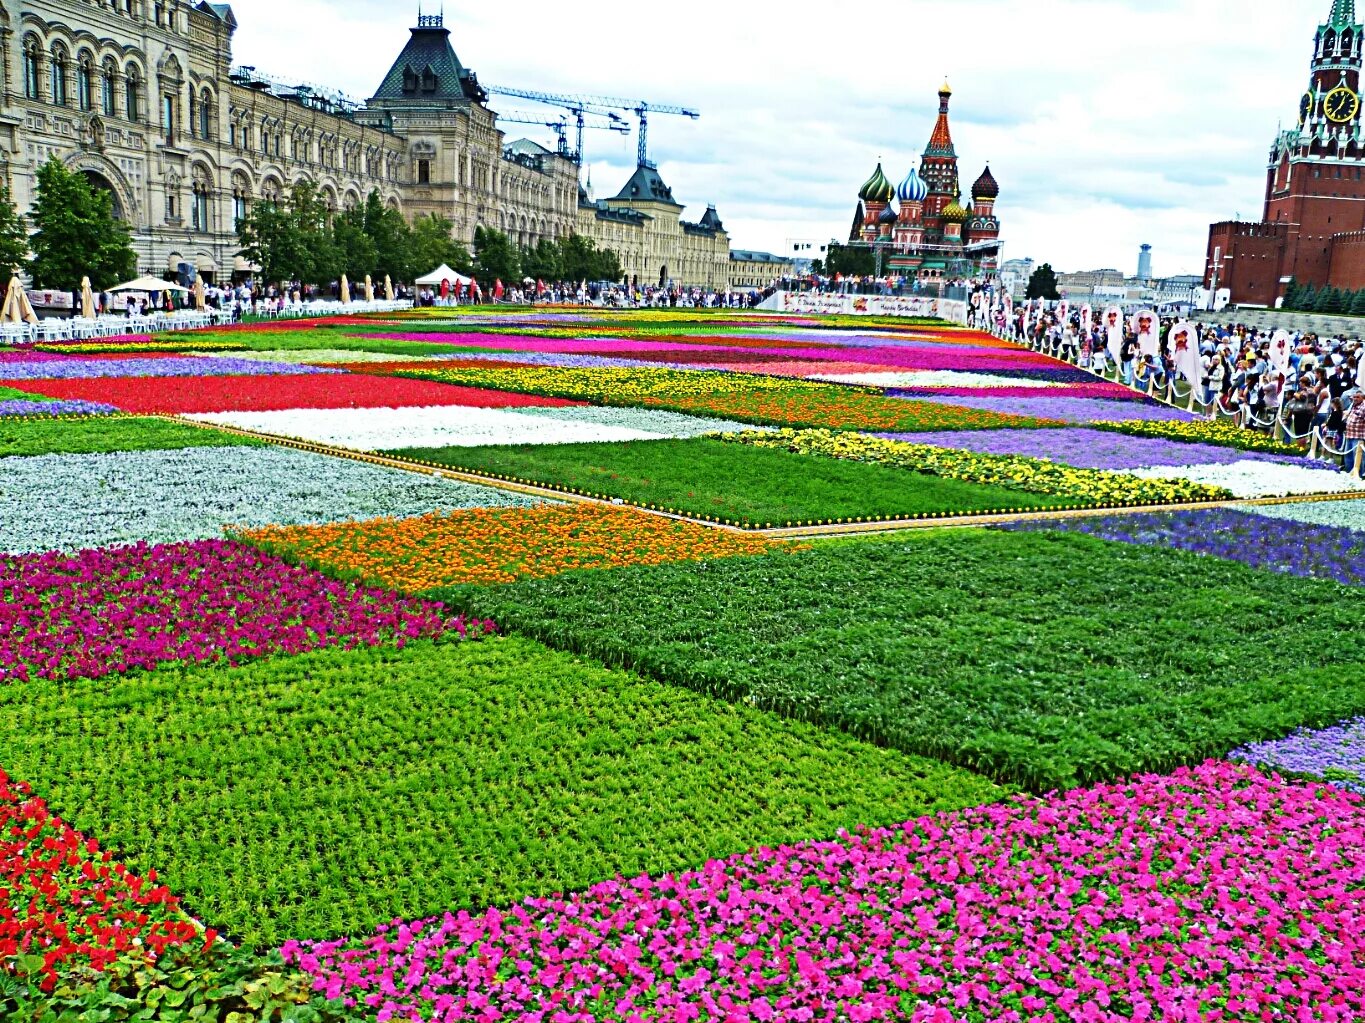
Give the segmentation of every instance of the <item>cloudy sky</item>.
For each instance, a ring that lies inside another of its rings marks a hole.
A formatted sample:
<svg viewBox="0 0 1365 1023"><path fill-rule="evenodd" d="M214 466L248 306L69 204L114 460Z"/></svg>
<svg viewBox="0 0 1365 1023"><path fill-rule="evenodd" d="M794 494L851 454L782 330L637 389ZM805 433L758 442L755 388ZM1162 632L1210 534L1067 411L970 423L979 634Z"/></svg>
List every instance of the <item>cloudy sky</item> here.
<svg viewBox="0 0 1365 1023"><path fill-rule="evenodd" d="M869 18L836 4L791 0L759 18L733 0L691 0L687 5L526 0L514 5L453 3L444 11L456 51L483 83L554 92L603 94L697 107L703 118L656 117L650 125L651 156L693 220L715 202L737 247L786 251L792 240L847 236L858 189L881 157L893 182L918 163L936 116L937 89L946 75L953 85L953 131L967 189L988 160L1000 184L1006 258L1028 256L1066 270L1114 267L1133 273L1140 243L1154 244L1156 274L1201 273L1209 222L1234 217L1260 219L1266 157L1280 121L1291 121L1308 80L1312 37L1332 0L897 0ZM231 0L239 22L233 59L278 76L334 86L362 99L373 92L415 25L416 6L384 0ZM635 138L590 131L585 145L596 193L615 192L635 164ZM521 100L495 97L495 110L535 109ZM550 132L529 127L529 136L550 143Z"/></svg>

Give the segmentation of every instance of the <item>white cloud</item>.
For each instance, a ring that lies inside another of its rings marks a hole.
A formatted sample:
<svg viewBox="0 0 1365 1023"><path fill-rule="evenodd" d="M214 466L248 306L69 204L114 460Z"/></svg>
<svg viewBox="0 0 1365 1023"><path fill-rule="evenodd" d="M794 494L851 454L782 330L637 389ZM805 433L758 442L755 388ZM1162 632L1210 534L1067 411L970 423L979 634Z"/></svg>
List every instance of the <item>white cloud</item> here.
<svg viewBox="0 0 1365 1023"><path fill-rule="evenodd" d="M871 18L824 3L797 0L757 13L720 0L694 0L684 8L584 0L570 7L550 0L525 0L514 8L452 4L445 17L459 58L485 82L547 91L631 96L700 108L701 121L659 115L650 122L651 155L691 217L716 202L737 247L781 250L787 238L845 236L860 187L880 156L895 181L919 160L936 116L937 88L946 74L954 84L953 127L966 189L988 159L1003 191L999 206L1008 256L1031 256L1067 270L1111 266L1132 272L1139 243L1153 243L1157 273L1199 272L1210 221L1261 214L1265 161L1278 121L1292 118L1307 78L1311 39L1331 0L1036 0L902 0ZM238 21L235 60L274 74L336 86L362 99L371 93L400 50L417 13L387 0L234 0ZM634 164L634 139L592 131L586 144L598 195L614 192ZM497 97L495 109L525 109L524 101Z"/></svg>

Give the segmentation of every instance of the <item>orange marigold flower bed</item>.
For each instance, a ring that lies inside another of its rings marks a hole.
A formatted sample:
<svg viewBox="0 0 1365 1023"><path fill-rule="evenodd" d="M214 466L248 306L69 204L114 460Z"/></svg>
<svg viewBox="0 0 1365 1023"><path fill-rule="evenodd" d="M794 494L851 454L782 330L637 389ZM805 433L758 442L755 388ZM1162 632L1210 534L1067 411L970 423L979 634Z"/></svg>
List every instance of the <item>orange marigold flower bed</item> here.
<svg viewBox="0 0 1365 1023"><path fill-rule="evenodd" d="M492 508L433 514L416 518L295 527L273 527L242 533L242 538L276 554L295 558L315 568L414 594L459 585L499 585L527 578L542 578L578 569L596 569L763 554L774 547L771 541L628 509L578 505L544 505L531 508Z"/></svg>

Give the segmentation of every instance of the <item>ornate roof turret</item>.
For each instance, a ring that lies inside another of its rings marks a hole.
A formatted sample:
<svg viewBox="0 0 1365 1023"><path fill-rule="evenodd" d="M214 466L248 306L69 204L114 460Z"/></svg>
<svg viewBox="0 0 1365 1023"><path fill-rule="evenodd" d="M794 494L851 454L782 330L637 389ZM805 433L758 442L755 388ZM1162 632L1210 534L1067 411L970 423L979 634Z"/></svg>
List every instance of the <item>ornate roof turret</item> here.
<svg viewBox="0 0 1365 1023"><path fill-rule="evenodd" d="M939 113L925 156L956 157L949 124L949 105L952 92L946 80L939 92L940 104Z"/></svg>
<svg viewBox="0 0 1365 1023"><path fill-rule="evenodd" d="M970 216L970 212L960 204L960 197L952 200L943 210L941 214L942 219L947 223L964 223Z"/></svg>
<svg viewBox="0 0 1365 1023"><path fill-rule="evenodd" d="M1355 0L1333 0L1332 8L1328 20L1328 24L1333 27L1350 27L1356 25Z"/></svg>
<svg viewBox="0 0 1365 1023"><path fill-rule="evenodd" d="M988 165L972 187L972 198L979 202L983 200L996 200L999 195L999 187L990 170Z"/></svg>
<svg viewBox="0 0 1365 1023"><path fill-rule="evenodd" d="M879 222L884 225L887 224L894 224L898 219L898 215L893 206L889 204L879 217Z"/></svg>
<svg viewBox="0 0 1365 1023"><path fill-rule="evenodd" d="M370 102L383 106L428 107L448 107L487 100L487 94L478 83L476 76L461 64L451 44L449 30L445 29L441 15L422 15L416 28L412 28L409 41L392 66Z"/></svg>
<svg viewBox="0 0 1365 1023"><path fill-rule="evenodd" d="M913 167L898 189L898 196L902 203L922 203L927 198L929 191L928 185Z"/></svg>
<svg viewBox="0 0 1365 1023"><path fill-rule="evenodd" d="M723 231L723 224L719 216L715 205L711 203L708 207L700 222L700 226L709 230L718 231Z"/></svg>
<svg viewBox="0 0 1365 1023"><path fill-rule="evenodd" d="M859 193L859 198L866 202L886 203L891 201L895 194L894 188L884 173L882 165L880 161L873 175L864 185Z"/></svg>

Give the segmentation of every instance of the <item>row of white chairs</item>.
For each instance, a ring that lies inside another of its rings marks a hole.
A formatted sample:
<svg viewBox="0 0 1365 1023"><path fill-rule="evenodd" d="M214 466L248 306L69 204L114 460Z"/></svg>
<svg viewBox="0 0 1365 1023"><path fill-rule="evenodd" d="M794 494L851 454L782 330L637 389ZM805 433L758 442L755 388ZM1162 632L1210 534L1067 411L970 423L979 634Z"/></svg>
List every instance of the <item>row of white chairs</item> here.
<svg viewBox="0 0 1365 1023"><path fill-rule="evenodd" d="M296 303L291 301L282 305L266 302L259 307L257 314L265 318L303 318L323 316L353 315L395 312L413 308L412 300L389 300L379 299L368 301L362 299L343 304L335 301L310 300Z"/></svg>

